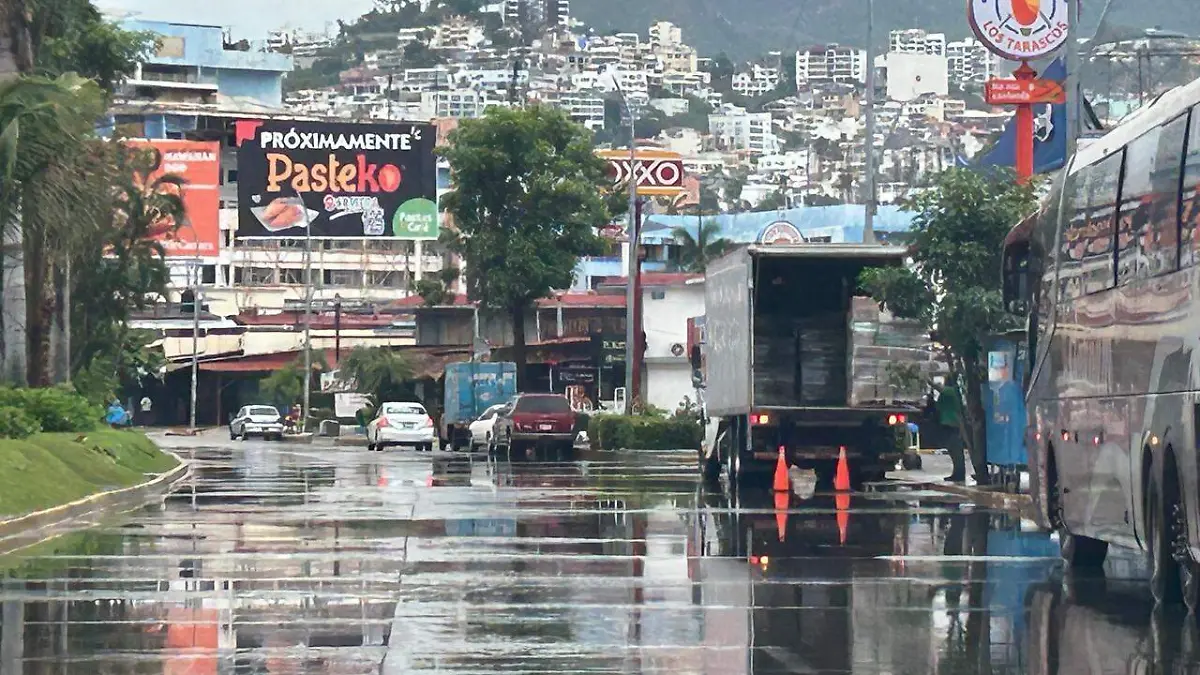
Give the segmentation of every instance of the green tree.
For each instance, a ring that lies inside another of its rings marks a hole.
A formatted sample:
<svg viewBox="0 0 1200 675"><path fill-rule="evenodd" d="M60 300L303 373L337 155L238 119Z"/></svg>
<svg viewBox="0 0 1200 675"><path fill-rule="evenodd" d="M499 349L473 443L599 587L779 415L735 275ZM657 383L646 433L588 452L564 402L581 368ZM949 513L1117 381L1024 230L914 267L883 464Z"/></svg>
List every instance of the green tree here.
<svg viewBox="0 0 1200 675"><path fill-rule="evenodd" d="M726 238L720 237L720 225L711 219L699 226L695 234L686 227L677 227L672 231L676 241L680 247L679 258L680 266L687 271L703 273L706 269L708 263L732 249L734 245L732 241Z"/></svg>
<svg viewBox="0 0 1200 675"><path fill-rule="evenodd" d="M377 404L387 401L401 401L416 398L412 383L415 374L411 363L404 355L382 346L373 347L356 346L339 365L338 377L342 382L354 384L358 392L370 395Z"/></svg>
<svg viewBox="0 0 1200 675"><path fill-rule="evenodd" d="M932 188L905 201L904 208L915 213L912 232L914 266L865 270L860 281L878 302L901 317L920 320L946 348L954 376L961 381L966 404L962 421L977 479L986 480L986 439L982 396L985 379L985 338L1014 326L1014 319L1003 308L999 270L1004 239L1008 231L1036 208L1036 186L1017 184L1010 172L979 173L966 169L950 169L937 177Z"/></svg>
<svg viewBox="0 0 1200 675"><path fill-rule="evenodd" d="M154 149L114 142L104 144L112 156L115 172L107 221L73 257L71 318L72 332L72 362L78 368L88 367L94 359L108 364L126 379L134 366L127 358L138 342L127 326L131 311L145 309L165 293L169 277L158 237L184 221L185 212L180 193L184 182L177 175L165 174L150 180L144 179L161 167L161 154Z"/></svg>
<svg viewBox="0 0 1200 675"><path fill-rule="evenodd" d="M601 252L602 246L595 229L610 222L625 196L612 189L605 162L594 154L591 133L557 108L537 105L521 109L492 109L481 119L463 120L442 152L456 178L456 190L442 198L446 209L452 214L457 228L450 234L449 248L464 258L468 296L484 305L507 313L512 322L514 357L518 367L518 382L522 384L526 359L524 317L536 300L571 285L579 256Z"/></svg>

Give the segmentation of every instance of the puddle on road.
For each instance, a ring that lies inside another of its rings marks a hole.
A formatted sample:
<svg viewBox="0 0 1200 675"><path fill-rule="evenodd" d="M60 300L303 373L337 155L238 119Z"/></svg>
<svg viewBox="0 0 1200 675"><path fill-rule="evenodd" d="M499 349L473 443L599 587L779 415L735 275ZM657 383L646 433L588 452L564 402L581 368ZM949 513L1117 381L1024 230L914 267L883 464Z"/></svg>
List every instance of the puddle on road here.
<svg viewBox="0 0 1200 675"><path fill-rule="evenodd" d="M0 673L535 673L948 673L1082 673L1101 662L1108 672L1133 672L1197 661L1183 617L1152 616L1142 583L1057 579L1056 547L1044 534L1021 531L1019 522L948 497L889 485L855 496L818 494L804 502L751 491L734 500L698 488L691 453L585 454L570 463L503 462L401 451L384 453L245 443L198 450L196 476L166 503L0 558Z"/></svg>

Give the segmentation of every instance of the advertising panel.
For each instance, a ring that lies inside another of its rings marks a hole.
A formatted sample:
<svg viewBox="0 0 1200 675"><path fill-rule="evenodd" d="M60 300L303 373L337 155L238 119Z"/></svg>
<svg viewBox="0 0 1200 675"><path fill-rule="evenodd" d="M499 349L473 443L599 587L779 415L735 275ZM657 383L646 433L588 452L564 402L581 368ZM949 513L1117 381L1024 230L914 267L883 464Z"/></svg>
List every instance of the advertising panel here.
<svg viewBox="0 0 1200 675"><path fill-rule="evenodd" d="M208 142L162 139L129 139L125 142L132 146L151 147L159 153L161 160L160 167L144 179L148 182L166 174L179 175L185 182L181 190L185 211L184 223L175 223L169 219L155 225L156 239L161 242L168 257L216 257L219 252L220 231L219 226L219 190L220 170L219 159L220 147L218 142Z"/></svg>
<svg viewBox="0 0 1200 675"><path fill-rule="evenodd" d="M374 237L413 240L436 240L440 231L436 199L436 163L433 152L438 130L431 124L370 124L281 121L240 121L236 123L239 169L238 191L239 209L238 237L302 237L307 226L315 237Z"/></svg>
<svg viewBox="0 0 1200 675"><path fill-rule="evenodd" d="M1067 41L1069 29L1067 0L969 0L968 8L969 22L975 34L988 49L1003 58L1015 61L1035 60L1047 56L1061 47Z"/></svg>

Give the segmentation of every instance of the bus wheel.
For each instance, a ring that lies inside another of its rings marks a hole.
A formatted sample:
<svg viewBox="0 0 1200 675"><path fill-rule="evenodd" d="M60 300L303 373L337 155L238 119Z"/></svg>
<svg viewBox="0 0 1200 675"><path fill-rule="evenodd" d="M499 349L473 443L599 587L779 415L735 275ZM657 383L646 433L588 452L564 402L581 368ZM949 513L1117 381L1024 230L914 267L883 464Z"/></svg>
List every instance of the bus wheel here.
<svg viewBox="0 0 1200 675"><path fill-rule="evenodd" d="M1178 501L1174 494L1177 490L1176 482L1170 472L1164 471L1161 480L1156 475L1151 478L1147 502L1148 555L1151 572L1150 578L1151 594L1158 605L1178 603L1182 598L1180 583L1182 576L1179 565L1176 560L1175 541L1173 518L1168 519L1168 514L1174 514L1174 506Z"/></svg>
<svg viewBox="0 0 1200 675"><path fill-rule="evenodd" d="M1186 514L1180 496L1183 489L1176 469L1173 483L1175 487L1169 503L1171 520L1172 549L1171 553L1178 570L1179 585L1181 598L1189 614L1195 615L1200 607L1200 565L1193 558L1188 541L1188 527ZM1170 476L1165 480L1171 480Z"/></svg>

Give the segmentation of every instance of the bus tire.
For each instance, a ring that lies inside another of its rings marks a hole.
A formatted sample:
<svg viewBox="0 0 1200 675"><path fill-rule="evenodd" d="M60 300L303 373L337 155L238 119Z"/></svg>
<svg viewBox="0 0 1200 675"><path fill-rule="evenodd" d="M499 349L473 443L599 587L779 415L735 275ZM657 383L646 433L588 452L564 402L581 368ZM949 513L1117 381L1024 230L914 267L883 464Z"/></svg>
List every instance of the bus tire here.
<svg viewBox="0 0 1200 675"><path fill-rule="evenodd" d="M1183 598L1180 582L1181 574L1174 555L1174 527L1168 515L1174 513L1173 505L1179 501L1174 496L1176 482L1168 467L1163 471L1153 470L1147 495L1147 538L1151 594L1157 605L1180 604Z"/></svg>
<svg viewBox="0 0 1200 675"><path fill-rule="evenodd" d="M1200 607L1200 567L1191 554L1188 539L1188 523L1181 496L1184 489L1181 476L1174 462L1173 455L1168 455L1167 471L1164 476L1163 483L1165 487L1163 503L1164 509L1163 513L1167 527L1169 546L1168 552L1171 556L1176 569L1180 599L1190 615L1194 615Z"/></svg>

